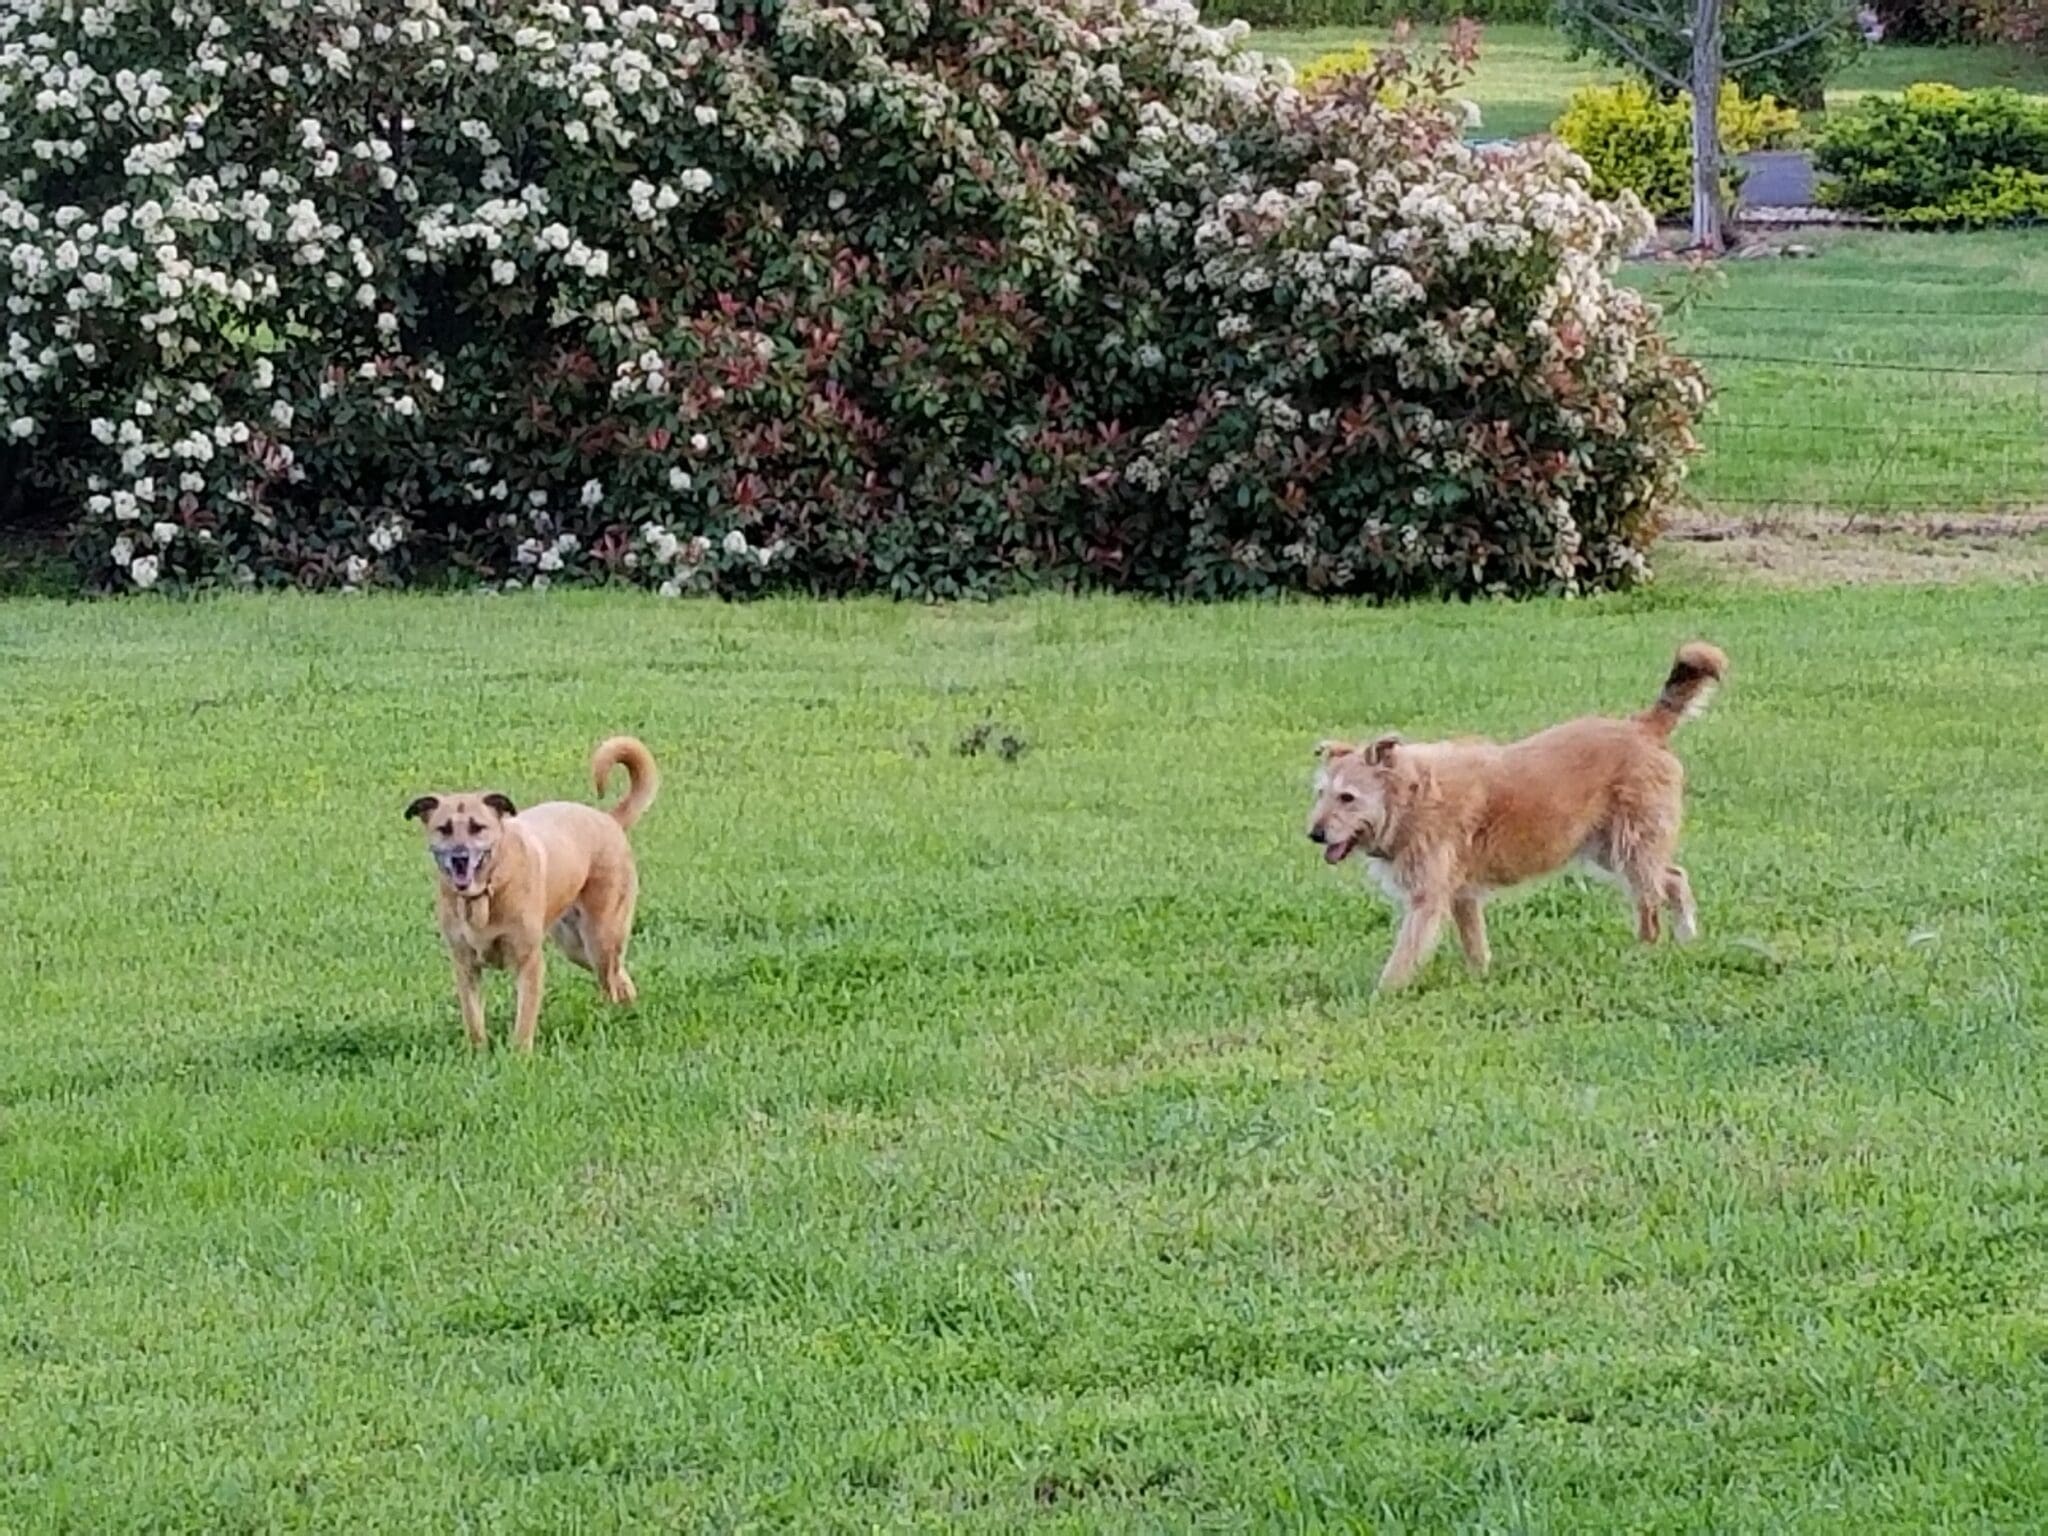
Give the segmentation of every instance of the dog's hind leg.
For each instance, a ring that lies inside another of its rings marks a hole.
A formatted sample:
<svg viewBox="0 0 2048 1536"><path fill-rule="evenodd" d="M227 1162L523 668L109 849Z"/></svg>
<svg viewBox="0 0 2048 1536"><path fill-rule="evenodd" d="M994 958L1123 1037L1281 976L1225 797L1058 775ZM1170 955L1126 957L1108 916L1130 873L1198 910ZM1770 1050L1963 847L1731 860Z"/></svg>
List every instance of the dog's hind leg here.
<svg viewBox="0 0 2048 1536"><path fill-rule="evenodd" d="M550 935L566 958L579 967L595 972L597 964L587 945L580 906L571 906L550 929Z"/></svg>
<svg viewBox="0 0 2048 1536"><path fill-rule="evenodd" d="M638 994L623 961L631 932L637 893L637 875L629 864L601 882L594 880L584 893L584 936L601 989L607 1000L620 1005L632 1003Z"/></svg>
<svg viewBox="0 0 2048 1536"><path fill-rule="evenodd" d="M1639 842L1628 847L1629 857L1615 870L1635 904L1637 936L1644 944L1655 944L1661 936L1661 914L1666 898L1666 865L1661 850L1647 850Z"/></svg>
<svg viewBox="0 0 2048 1536"><path fill-rule="evenodd" d="M1485 921L1483 899L1476 891L1468 890L1457 895L1452 905L1452 913L1468 965L1474 973L1484 974L1490 966L1490 950Z"/></svg>
<svg viewBox="0 0 2048 1536"><path fill-rule="evenodd" d="M1691 941L1699 935L1697 909L1686 870L1673 863L1667 867L1663 876L1662 893L1665 903L1672 915L1674 939L1683 944Z"/></svg>
<svg viewBox="0 0 2048 1536"><path fill-rule="evenodd" d="M617 943L608 950L601 950L597 967L602 991L608 1001L620 1005L630 1004L636 1000L638 990L624 966L624 937L622 934Z"/></svg>
<svg viewBox="0 0 2048 1536"><path fill-rule="evenodd" d="M1676 841L1677 819L1674 806L1661 805L1655 797L1645 797L1649 803L1640 803L1614 818L1605 830L1601 863L1618 877L1633 898L1638 939L1647 944L1655 944L1661 936L1663 910L1669 899L1670 854Z"/></svg>
<svg viewBox="0 0 2048 1536"><path fill-rule="evenodd" d="M1673 938L1682 944L1697 936L1697 913L1686 871L1669 860L1670 838L1660 836L1654 843L1638 844L1630 861L1618 871L1636 904L1638 935L1644 943L1655 943L1660 936L1662 915L1667 909L1671 915Z"/></svg>
<svg viewBox="0 0 2048 1536"><path fill-rule="evenodd" d="M1636 908L1637 934L1641 942L1651 945L1657 943L1661 935L1661 902L1655 887L1632 889Z"/></svg>

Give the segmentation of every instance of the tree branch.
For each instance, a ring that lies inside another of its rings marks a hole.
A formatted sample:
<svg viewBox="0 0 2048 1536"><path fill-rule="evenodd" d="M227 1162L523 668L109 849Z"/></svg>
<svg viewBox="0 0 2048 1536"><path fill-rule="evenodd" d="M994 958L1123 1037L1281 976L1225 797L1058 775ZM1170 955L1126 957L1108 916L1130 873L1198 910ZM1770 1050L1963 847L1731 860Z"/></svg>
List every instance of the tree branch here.
<svg viewBox="0 0 2048 1536"><path fill-rule="evenodd" d="M1688 83L1653 60L1616 28L1590 10L1585 10L1580 13L1636 66L1675 91L1688 90Z"/></svg>
<svg viewBox="0 0 2048 1536"><path fill-rule="evenodd" d="M1597 20L1592 11L1602 10L1673 39L1688 37L1691 31L1690 17L1672 17L1645 10L1621 0L1577 0L1572 8L1586 14L1588 20Z"/></svg>
<svg viewBox="0 0 2048 1536"><path fill-rule="evenodd" d="M1845 9L1834 13L1818 24L1795 36L1741 58L1726 60L1723 71L1730 75L1784 54L1815 40L1829 31L1846 23L1851 14Z"/></svg>

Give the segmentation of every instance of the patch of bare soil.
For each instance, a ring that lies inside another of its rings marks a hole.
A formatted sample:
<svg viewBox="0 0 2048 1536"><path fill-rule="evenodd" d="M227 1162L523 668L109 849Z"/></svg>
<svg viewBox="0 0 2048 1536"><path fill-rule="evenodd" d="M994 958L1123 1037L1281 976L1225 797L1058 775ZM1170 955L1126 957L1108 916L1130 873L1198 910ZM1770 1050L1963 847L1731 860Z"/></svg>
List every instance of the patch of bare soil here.
<svg viewBox="0 0 2048 1536"><path fill-rule="evenodd" d="M2048 508L1975 516L1904 518L1844 517L1836 513L1788 510L1767 518L1743 518L1696 512L1674 521L1666 530L1660 563L1670 569L1739 578L1781 587L1823 587L1857 585L1940 585L1979 581L2048 581Z"/></svg>

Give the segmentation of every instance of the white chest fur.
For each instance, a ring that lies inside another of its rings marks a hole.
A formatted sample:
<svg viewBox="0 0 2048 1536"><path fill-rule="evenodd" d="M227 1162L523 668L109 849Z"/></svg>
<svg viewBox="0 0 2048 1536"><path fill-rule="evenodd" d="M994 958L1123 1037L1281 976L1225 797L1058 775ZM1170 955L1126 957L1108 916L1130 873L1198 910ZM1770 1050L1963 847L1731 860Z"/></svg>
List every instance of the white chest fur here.
<svg viewBox="0 0 2048 1536"><path fill-rule="evenodd" d="M1393 867L1389 861L1375 857L1366 859L1365 869L1368 882L1376 887L1397 909L1405 910L1409 903L1409 898L1397 881Z"/></svg>

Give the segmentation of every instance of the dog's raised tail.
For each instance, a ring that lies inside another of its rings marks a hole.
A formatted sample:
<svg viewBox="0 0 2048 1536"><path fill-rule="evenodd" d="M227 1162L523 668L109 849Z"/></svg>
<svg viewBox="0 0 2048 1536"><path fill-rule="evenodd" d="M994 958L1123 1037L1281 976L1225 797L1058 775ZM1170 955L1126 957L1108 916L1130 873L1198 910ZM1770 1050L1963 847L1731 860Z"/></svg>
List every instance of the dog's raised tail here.
<svg viewBox="0 0 2048 1536"><path fill-rule="evenodd" d="M628 792L608 812L623 829L630 829L655 799L659 786L660 776L651 752L639 739L627 736L616 736L603 741L596 749L591 763L594 788L599 795L603 794L613 770L623 764L628 774Z"/></svg>
<svg viewBox="0 0 2048 1536"><path fill-rule="evenodd" d="M1712 644L1696 641L1681 646L1656 702L1636 718L1660 739L1667 739L1680 724L1702 713L1716 688L1725 678L1728 667L1726 655Z"/></svg>

